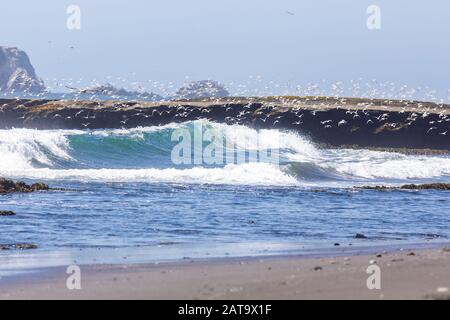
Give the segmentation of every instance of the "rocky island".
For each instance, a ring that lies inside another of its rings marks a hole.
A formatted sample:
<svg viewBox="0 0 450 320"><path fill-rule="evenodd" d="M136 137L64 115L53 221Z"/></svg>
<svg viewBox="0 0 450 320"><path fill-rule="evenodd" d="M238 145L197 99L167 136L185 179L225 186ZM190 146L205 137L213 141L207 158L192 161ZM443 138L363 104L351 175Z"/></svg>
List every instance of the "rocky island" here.
<svg viewBox="0 0 450 320"><path fill-rule="evenodd" d="M174 100L197 99L222 98L228 97L231 95L228 91L223 85L216 81L210 80L203 80L199 81L194 81L186 84L179 89L176 93Z"/></svg>
<svg viewBox="0 0 450 320"><path fill-rule="evenodd" d="M34 68L32 65L28 56L25 52L14 47L10 47L0 46L0 92L12 93L37 94L44 92L46 88L42 80L37 76Z"/></svg>
<svg viewBox="0 0 450 320"><path fill-rule="evenodd" d="M154 101L159 101L163 100L163 97L157 94L151 92L139 91L129 91L123 88L117 88L111 84L107 83L107 84L85 89L80 90L76 90L71 94L79 98L86 98L90 99L102 97L106 98L111 97L122 100L131 100Z"/></svg>

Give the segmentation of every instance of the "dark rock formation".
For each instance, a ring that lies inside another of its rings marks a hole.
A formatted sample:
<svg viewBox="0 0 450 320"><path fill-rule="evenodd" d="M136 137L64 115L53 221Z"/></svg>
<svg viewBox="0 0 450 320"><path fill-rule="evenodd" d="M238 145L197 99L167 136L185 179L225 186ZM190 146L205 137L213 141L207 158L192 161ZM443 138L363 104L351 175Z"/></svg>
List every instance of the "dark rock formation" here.
<svg viewBox="0 0 450 320"><path fill-rule="evenodd" d="M434 183L430 184L419 184L421 185L411 184L399 186L366 186L358 187L358 189L375 190L381 190L379 191L388 190L441 190L446 191L450 190L450 184L446 183Z"/></svg>
<svg viewBox="0 0 450 320"><path fill-rule="evenodd" d="M16 244L0 244L0 250L14 250L12 249L19 250L25 250L32 249L36 249L39 247L35 244L27 243L20 243Z"/></svg>
<svg viewBox="0 0 450 320"><path fill-rule="evenodd" d="M446 183L434 183L432 184L425 184L417 185L413 184L405 185L401 186L401 189L410 190L450 190L450 184Z"/></svg>
<svg viewBox="0 0 450 320"><path fill-rule="evenodd" d="M208 80L201 81L197 81L189 83L178 90L174 99L181 100L199 99L212 98L220 98L229 97L230 93L225 89L225 87L216 81Z"/></svg>
<svg viewBox="0 0 450 320"><path fill-rule="evenodd" d="M41 183L37 183L30 185L25 184L27 183L21 182L15 182L11 180L2 178L0 178L0 194L5 194L9 193L18 192L28 193L38 191L47 191L49 190L49 186L45 184Z"/></svg>
<svg viewBox="0 0 450 320"><path fill-rule="evenodd" d="M363 234L358 233L358 234L355 235L355 239L368 239L366 238L368 237Z"/></svg>
<svg viewBox="0 0 450 320"><path fill-rule="evenodd" d="M0 210L0 216L14 216L15 214L14 212L10 211L4 211Z"/></svg>
<svg viewBox="0 0 450 320"><path fill-rule="evenodd" d="M30 62L29 58L25 52L13 47L6 47L0 46L0 91L12 93L19 92L31 94L36 94L45 91L46 89L42 80L38 78L33 67Z"/></svg>
<svg viewBox="0 0 450 320"><path fill-rule="evenodd" d="M298 132L319 145L330 147L351 146L357 148L383 148L390 151L397 149L430 149L445 152L450 151L450 128L450 106L423 102L375 100L371 99L348 99L295 97L257 98L240 98L236 97L201 101L142 102L108 101L30 100L14 100L0 99L0 128L73 129L132 128L142 126L155 126L203 119L230 124L240 124L255 128L283 129Z"/></svg>
<svg viewBox="0 0 450 320"><path fill-rule="evenodd" d="M91 97L96 96L102 96L111 97L114 99L138 100L149 101L159 101L163 100L163 97L154 93L143 92L135 91L128 91L123 88L119 89L108 83L107 84L91 88L80 90L75 93L78 95Z"/></svg>

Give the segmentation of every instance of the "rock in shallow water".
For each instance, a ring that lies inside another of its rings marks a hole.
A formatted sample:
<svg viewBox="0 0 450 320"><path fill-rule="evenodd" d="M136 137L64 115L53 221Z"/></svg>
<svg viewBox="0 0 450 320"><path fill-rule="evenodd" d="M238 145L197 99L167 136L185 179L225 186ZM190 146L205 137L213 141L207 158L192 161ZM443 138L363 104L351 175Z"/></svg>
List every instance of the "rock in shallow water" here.
<svg viewBox="0 0 450 320"><path fill-rule="evenodd" d="M26 243L19 243L17 244L0 244L0 250L20 250L37 249L38 247L38 246L34 244Z"/></svg>
<svg viewBox="0 0 450 320"><path fill-rule="evenodd" d="M15 182L11 180L8 179L0 178L0 194L3 194L17 192L23 192L28 193L36 191L46 191L50 189L49 186L43 183L37 183L30 185L25 184L27 183L21 182Z"/></svg>
<svg viewBox="0 0 450 320"><path fill-rule="evenodd" d="M432 183L434 184L430 184L414 185L415 184L404 185L400 188L402 189L411 189L416 190L414 189L425 190L450 190L450 184L446 183Z"/></svg>
<svg viewBox="0 0 450 320"><path fill-rule="evenodd" d="M450 190L450 184L448 183L433 183L429 184L419 184L421 185L411 184L399 186L369 186L355 187L359 189L374 190L441 190L446 191Z"/></svg>
<svg viewBox="0 0 450 320"><path fill-rule="evenodd" d="M12 216L16 215L14 212L10 211L4 211L0 210L0 216Z"/></svg>

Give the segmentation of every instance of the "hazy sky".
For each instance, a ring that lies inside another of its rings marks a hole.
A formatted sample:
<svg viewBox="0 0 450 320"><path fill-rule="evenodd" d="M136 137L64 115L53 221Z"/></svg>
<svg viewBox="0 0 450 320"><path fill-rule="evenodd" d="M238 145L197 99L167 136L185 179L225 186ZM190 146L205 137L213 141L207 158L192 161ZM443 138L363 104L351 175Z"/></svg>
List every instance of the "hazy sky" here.
<svg viewBox="0 0 450 320"><path fill-rule="evenodd" d="M197 80L210 78L224 82L235 88L231 83L258 85L250 76L261 76L265 85L272 81L287 87L325 80L331 82L362 78L366 80L375 79L412 87L429 86L438 90L442 96L449 97L447 91L450 87L450 2L439 0L422 1L400 0L382 0L376 1L356 0L244 0L74 0L70 1L60 0L15 0L0 2L0 45L17 46L28 53L39 75L43 78L83 78L83 86L93 79L106 83L107 76L125 78L124 85L130 87L132 82L146 83L151 80L167 83L174 80L176 86L188 77ZM66 7L71 4L79 5L81 12L81 30L66 29ZM368 30L366 9L371 3L381 7L381 30Z"/></svg>

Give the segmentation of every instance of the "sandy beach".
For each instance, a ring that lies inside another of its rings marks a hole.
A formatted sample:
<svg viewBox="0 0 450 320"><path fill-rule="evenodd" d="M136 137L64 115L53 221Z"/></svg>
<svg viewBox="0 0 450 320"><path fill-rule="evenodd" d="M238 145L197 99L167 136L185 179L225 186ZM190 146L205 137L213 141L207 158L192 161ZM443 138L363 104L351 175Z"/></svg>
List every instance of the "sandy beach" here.
<svg viewBox="0 0 450 320"><path fill-rule="evenodd" d="M187 261L180 263L133 265L99 265L81 266L81 290L67 290L66 285L66 268L59 267L43 270L23 276L8 277L0 280L0 299L194 299L244 300L249 299L405 299L450 299L450 249L442 249L400 250L367 255L362 255L331 257L279 257L243 259L233 259L214 261ZM381 269L381 289L368 290L367 285L367 268L375 263Z"/></svg>

